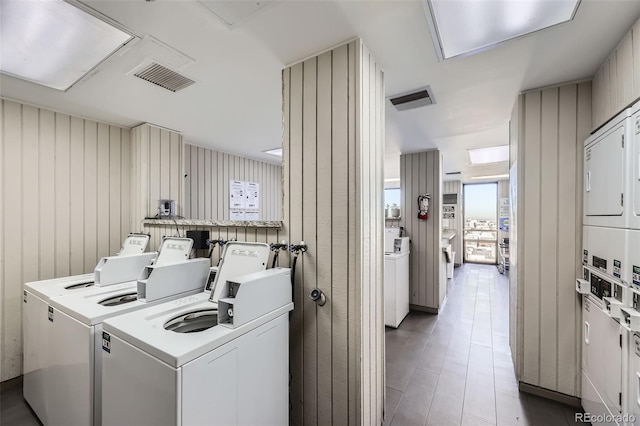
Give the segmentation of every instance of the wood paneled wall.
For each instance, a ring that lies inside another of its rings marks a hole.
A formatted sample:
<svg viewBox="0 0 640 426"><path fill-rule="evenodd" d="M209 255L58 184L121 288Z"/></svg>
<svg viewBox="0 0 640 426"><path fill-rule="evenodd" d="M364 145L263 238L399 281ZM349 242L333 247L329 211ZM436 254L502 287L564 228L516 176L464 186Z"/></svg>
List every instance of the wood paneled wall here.
<svg viewBox="0 0 640 426"><path fill-rule="evenodd" d="M464 228L463 201L463 187L462 182L458 180L452 181L444 181L442 193L445 194L458 194L458 202L456 206L456 216L454 220L443 219L442 223L443 229L447 228L456 230L456 235L452 241L452 250L456 252L455 264L459 265L463 263L463 232Z"/></svg>
<svg viewBox="0 0 640 426"><path fill-rule="evenodd" d="M218 220L229 220L229 180L237 180L255 182L260 183L260 220L280 220L282 216L282 166L244 158L188 144L185 144L185 192L184 217L191 219Z"/></svg>
<svg viewBox="0 0 640 426"><path fill-rule="evenodd" d="M517 241L511 241L511 251L517 250L517 265L511 264L512 276L516 274L517 319L521 324L515 324L516 358L516 371L520 381L577 397L580 389L579 318L579 301L575 293L575 279L580 273L582 182L582 145L591 127L591 83L587 82L528 92L520 96L516 112L518 125L517 134L513 141L517 146Z"/></svg>
<svg viewBox="0 0 640 426"><path fill-rule="evenodd" d="M158 212L158 199L172 199L176 201L178 215L184 216L183 192L184 188L183 138L180 133L148 124L144 124L131 129L131 229L139 231L142 227L142 220L146 217L154 217ZM150 250L156 250L157 246L151 245Z"/></svg>
<svg viewBox="0 0 640 426"><path fill-rule="evenodd" d="M425 308L431 311L437 311L446 294L440 290L446 286L446 270L443 283L441 269L444 255L441 250L442 184L442 157L438 149L424 152L400 155L401 203L401 212L403 212L401 223L411 240L410 269L410 303L414 309ZM431 194L428 220L424 221L417 218L417 197L422 194Z"/></svg>
<svg viewBox="0 0 640 426"><path fill-rule="evenodd" d="M640 98L640 19L635 24L625 35L618 45L600 67L593 79L592 98L592 128L595 129L601 126Z"/></svg>
<svg viewBox="0 0 640 426"><path fill-rule="evenodd" d="M116 253L129 230L130 192L130 134L129 130L10 101L0 99L0 201L0 327L1 382L22 374L22 343L21 330L22 284L30 281L92 272L100 257Z"/></svg>
<svg viewBox="0 0 640 426"><path fill-rule="evenodd" d="M306 241L309 249L298 262L295 291L295 307L291 328L291 425L306 425L382 424L384 385L384 341L382 267L383 263L384 95L383 73L359 39L287 68L283 71L284 139L283 183L284 189L284 232L290 242ZM322 307L316 306L308 297L309 291L317 287L325 293L328 302Z"/></svg>

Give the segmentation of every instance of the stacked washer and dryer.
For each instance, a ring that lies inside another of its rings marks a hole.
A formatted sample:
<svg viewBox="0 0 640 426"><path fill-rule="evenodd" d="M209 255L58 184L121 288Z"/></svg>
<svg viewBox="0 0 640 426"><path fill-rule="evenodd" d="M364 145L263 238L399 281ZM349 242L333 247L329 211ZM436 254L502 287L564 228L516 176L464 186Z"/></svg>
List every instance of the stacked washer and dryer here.
<svg viewBox="0 0 640 426"><path fill-rule="evenodd" d="M582 405L586 413L596 417L599 423L615 425L640 425L640 102L621 113L584 142L583 241L582 276L577 278L576 291L582 295Z"/></svg>

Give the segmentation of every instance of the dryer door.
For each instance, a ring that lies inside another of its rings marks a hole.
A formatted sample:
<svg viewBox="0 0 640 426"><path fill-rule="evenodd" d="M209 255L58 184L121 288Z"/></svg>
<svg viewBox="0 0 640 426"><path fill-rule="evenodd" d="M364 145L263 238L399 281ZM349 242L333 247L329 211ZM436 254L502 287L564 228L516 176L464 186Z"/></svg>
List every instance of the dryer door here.
<svg viewBox="0 0 640 426"><path fill-rule="evenodd" d="M621 123L602 137L585 146L584 159L584 188L585 192L584 211L585 216L619 216L623 215L623 209L621 196L624 191L624 177L625 167L623 142L624 124Z"/></svg>

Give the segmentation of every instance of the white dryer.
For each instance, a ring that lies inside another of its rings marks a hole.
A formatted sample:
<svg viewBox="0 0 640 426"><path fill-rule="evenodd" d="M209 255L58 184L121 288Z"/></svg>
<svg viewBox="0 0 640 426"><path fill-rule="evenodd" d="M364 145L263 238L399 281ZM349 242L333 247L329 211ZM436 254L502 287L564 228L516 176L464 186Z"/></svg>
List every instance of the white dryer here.
<svg viewBox="0 0 640 426"><path fill-rule="evenodd" d="M288 395L288 313L293 307L290 269L278 268L242 275L243 271L265 267L269 252L268 246L248 243L228 243L210 296L197 295L177 300L104 321L103 338L103 408L103 425L182 425L197 424L220 425L288 425L289 400ZM206 410L202 404L202 395L206 395Z"/></svg>
<svg viewBox="0 0 640 426"><path fill-rule="evenodd" d="M100 425L100 393L101 351L97 349L101 344L102 320L148 306L199 292L204 288L209 272L210 262L208 258L188 259L194 241L184 238L164 238L154 265L146 265L139 271L138 280L90 290L76 294L55 297L50 300L50 322L49 348L50 366L47 383L49 425Z"/></svg>
<svg viewBox="0 0 640 426"><path fill-rule="evenodd" d="M618 415L622 412L623 364L623 348L626 344L626 335L618 319L612 317L608 311L602 299L614 299L614 288L623 286L621 282L615 282L610 278L590 267L585 267L584 279L590 283L589 294L583 294L582 307L583 334L582 347L582 405L585 411L595 415L601 415L605 416ZM620 312L625 308L619 308Z"/></svg>
<svg viewBox="0 0 640 426"><path fill-rule="evenodd" d="M93 273L25 283L23 289L22 327L24 360L23 369L23 396L38 417L44 424L48 424L47 409L46 372L49 365L48 348L46 342L49 335L51 323L48 317L49 302L52 297L68 294L73 294L95 288L95 282L96 272ZM137 279L141 270L155 258L157 253L145 253L149 239L149 235L130 234L124 240L118 255L101 259L97 266L99 275L103 271L102 277L98 277L98 285L116 284Z"/></svg>
<svg viewBox="0 0 640 426"><path fill-rule="evenodd" d="M583 225L600 226L620 228L629 228L632 221L631 215L632 197L631 186L628 177L631 173L633 165L632 156L632 128L631 109L627 109L618 115L584 142L584 170Z"/></svg>

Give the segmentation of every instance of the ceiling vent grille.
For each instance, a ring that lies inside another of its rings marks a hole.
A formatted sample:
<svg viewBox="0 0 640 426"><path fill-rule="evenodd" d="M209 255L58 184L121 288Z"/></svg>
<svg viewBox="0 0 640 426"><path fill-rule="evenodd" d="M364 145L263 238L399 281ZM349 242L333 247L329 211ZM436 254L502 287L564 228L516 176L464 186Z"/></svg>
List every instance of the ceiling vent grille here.
<svg viewBox="0 0 640 426"><path fill-rule="evenodd" d="M389 98L391 103L397 110L402 111L416 108L429 105L435 104L435 100L432 93L431 89L428 85L427 87L397 95Z"/></svg>
<svg viewBox="0 0 640 426"><path fill-rule="evenodd" d="M188 78L155 62L134 74L135 76L164 88L173 92L181 90L195 83L195 81Z"/></svg>

